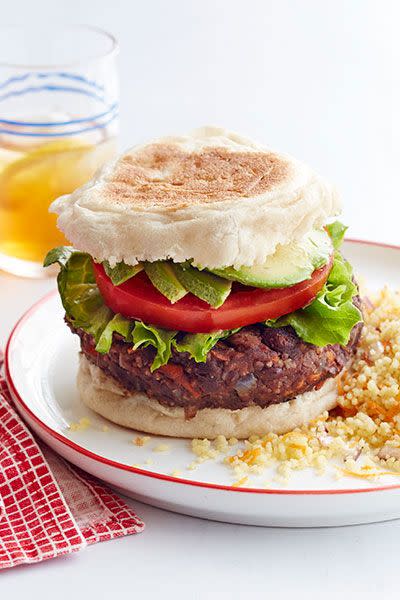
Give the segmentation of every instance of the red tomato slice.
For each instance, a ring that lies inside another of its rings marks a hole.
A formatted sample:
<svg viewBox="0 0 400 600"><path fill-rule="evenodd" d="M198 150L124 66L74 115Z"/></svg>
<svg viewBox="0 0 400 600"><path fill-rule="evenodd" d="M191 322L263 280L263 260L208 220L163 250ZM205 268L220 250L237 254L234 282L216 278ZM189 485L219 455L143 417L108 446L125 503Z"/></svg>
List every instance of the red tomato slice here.
<svg viewBox="0 0 400 600"><path fill-rule="evenodd" d="M269 290L249 287L239 285L234 287L230 295L222 306L217 309L212 308L205 302L190 294L173 304L152 285L146 274L142 272L119 286L114 286L101 265L94 263L94 270L97 284L106 303L115 313L119 313L128 318L138 319L163 328L196 333L206 333L222 329L232 329L279 317L294 311L310 303L326 282L332 263L332 258L329 263L314 272L310 279L289 287Z"/></svg>

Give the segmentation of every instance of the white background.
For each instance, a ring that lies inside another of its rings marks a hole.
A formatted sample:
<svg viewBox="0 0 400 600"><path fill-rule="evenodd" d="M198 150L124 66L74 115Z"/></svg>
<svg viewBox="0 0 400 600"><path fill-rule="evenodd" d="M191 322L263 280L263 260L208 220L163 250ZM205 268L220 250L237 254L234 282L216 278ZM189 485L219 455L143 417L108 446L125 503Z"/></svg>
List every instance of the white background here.
<svg viewBox="0 0 400 600"><path fill-rule="evenodd" d="M351 227L349 235L398 242L398 187L396 177L400 160L400 44L398 32L400 5L395 0L0 0L0 22L31 24L56 21L90 23L112 31L120 41L121 105L121 148L155 136L186 131L203 124L217 124L240 132L305 160L337 185L341 191L345 207L344 219Z"/></svg>
<svg viewBox="0 0 400 600"><path fill-rule="evenodd" d="M382 0L259 0L174 0L20 1L0 0L1 23L75 22L96 24L113 32L121 42L121 147L126 147L153 136L184 131L209 122L231 128L304 159L340 186L345 206L344 220L351 226L351 236L400 244L398 187L400 123L400 43L397 31L400 14L399 3ZM397 597L398 581L397 569L400 540L400 522L326 530L275 530L219 524L178 516L135 503L148 528L142 535L97 545L76 556L4 572L0 576L1 598L65 598L104 597L189 598L278 597L314 598ZM28 282L0 275L0 345L19 314L53 284L49 282Z"/></svg>

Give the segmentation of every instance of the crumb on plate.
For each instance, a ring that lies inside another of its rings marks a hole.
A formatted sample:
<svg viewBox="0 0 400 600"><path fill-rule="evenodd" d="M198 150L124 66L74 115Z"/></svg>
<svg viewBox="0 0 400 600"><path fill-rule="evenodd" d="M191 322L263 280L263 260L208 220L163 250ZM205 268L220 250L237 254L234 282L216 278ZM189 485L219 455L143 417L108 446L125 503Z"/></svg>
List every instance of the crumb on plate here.
<svg viewBox="0 0 400 600"><path fill-rule="evenodd" d="M150 436L136 436L132 441L133 444L139 447L146 445L147 442L151 439Z"/></svg>
<svg viewBox="0 0 400 600"><path fill-rule="evenodd" d="M175 470L171 472L171 476L174 477L180 477L182 474L183 473L179 470Z"/></svg>
<svg viewBox="0 0 400 600"><path fill-rule="evenodd" d="M81 417L78 422L73 422L69 424L69 430L74 431L84 431L91 427L91 422L89 418L87 417Z"/></svg>
<svg viewBox="0 0 400 600"><path fill-rule="evenodd" d="M241 487L246 485L248 481L248 477L246 476L245 476L240 479L236 481L232 484L232 487Z"/></svg>

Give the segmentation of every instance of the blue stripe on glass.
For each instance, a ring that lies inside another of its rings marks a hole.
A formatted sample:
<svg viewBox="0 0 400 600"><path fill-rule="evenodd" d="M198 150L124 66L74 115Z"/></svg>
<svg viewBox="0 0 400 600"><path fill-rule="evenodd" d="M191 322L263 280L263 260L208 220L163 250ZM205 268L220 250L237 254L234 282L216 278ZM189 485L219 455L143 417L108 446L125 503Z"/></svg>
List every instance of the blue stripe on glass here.
<svg viewBox="0 0 400 600"><path fill-rule="evenodd" d="M28 73L20 76L14 76L8 79L1 84L0 85L0 89L2 89L6 87L12 83L16 83L22 81L24 81L32 74Z"/></svg>
<svg viewBox="0 0 400 600"><path fill-rule="evenodd" d="M11 77L0 84L0 89L2 89L13 83L24 81L30 77L41 79L46 78L58 77L72 80L80 82L96 89L100 91L104 91L104 86L98 84L94 81L86 78L84 76L71 73L63 72L29 72L19 76L15 76Z"/></svg>
<svg viewBox="0 0 400 600"><path fill-rule="evenodd" d="M51 72L47 73L37 73L36 76L40 78L58 77L72 80L77 81L83 83L100 91L104 91L104 86L98 84L94 81L88 79L81 75L63 72Z"/></svg>
<svg viewBox="0 0 400 600"><path fill-rule="evenodd" d="M99 96L93 92L88 91L83 89L65 86L49 85L34 87L25 88L21 90L16 90L8 92L0 96L0 102L1 102L11 97L19 96L23 95L27 93L33 93L45 91L56 92L69 92L76 93L88 96L93 98L104 104L106 103L104 97Z"/></svg>
<svg viewBox="0 0 400 600"><path fill-rule="evenodd" d="M24 132L9 130L0 127L0 134L4 134L23 137L48 138L63 137L67 137L84 133L94 130L104 128L118 117L118 112L115 112L108 120L100 124L98 124L84 128L66 132L51 133L39 132Z"/></svg>
<svg viewBox="0 0 400 600"><path fill-rule="evenodd" d="M111 113L118 109L119 106L118 103L113 103L107 111L92 116L79 119L75 119L67 121L39 122L15 121L4 119L0 119L0 124L10 125L15 126L38 127L48 127L65 126L88 122L100 119L107 116Z"/></svg>

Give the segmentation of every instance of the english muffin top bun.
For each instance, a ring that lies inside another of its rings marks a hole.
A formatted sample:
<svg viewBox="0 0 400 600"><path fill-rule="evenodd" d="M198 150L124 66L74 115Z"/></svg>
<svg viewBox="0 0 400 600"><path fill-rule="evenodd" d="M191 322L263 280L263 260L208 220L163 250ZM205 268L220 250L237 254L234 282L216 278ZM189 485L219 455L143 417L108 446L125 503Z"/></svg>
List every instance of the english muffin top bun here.
<svg viewBox="0 0 400 600"><path fill-rule="evenodd" d="M287 155L275 152L236 134L214 127L203 127L186 136L161 138L144 145L135 147L107 166L90 182L70 195L61 197L52 204L51 210L59 215L58 226L76 247L91 254L98 261L108 260L112 267L120 261L133 266L141 261L171 260L178 263L191 259L193 264L210 268L250 266L263 263L279 246L300 239L309 231L326 223L329 218L339 212L340 207L336 190L302 163Z"/></svg>

